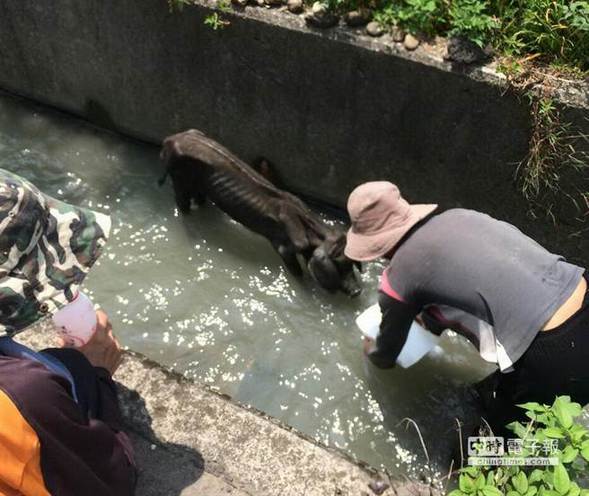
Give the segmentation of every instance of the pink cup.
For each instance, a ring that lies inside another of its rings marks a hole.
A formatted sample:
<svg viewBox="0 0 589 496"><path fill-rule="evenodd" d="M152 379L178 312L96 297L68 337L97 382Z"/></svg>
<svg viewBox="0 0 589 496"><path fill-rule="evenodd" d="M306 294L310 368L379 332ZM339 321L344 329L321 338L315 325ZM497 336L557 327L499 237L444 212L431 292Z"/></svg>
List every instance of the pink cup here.
<svg viewBox="0 0 589 496"><path fill-rule="evenodd" d="M60 335L64 340L67 346L80 347L87 343L91 338L96 330L97 320L96 313L93 305L90 299L82 292L78 292L74 300L59 310L53 317L53 321L57 328Z"/></svg>

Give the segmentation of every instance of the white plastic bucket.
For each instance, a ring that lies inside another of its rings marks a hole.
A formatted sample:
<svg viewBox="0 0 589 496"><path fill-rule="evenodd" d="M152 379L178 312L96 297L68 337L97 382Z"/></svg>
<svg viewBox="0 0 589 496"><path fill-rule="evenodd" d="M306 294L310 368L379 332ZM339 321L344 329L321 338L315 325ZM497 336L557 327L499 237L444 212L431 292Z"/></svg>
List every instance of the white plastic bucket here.
<svg viewBox="0 0 589 496"><path fill-rule="evenodd" d="M415 321L411 325L406 342L396 360L397 364L404 368L409 368L420 360L433 349L435 348L438 343L440 338L425 329ZM368 308L356 318L356 323L365 337L375 340L378 335L382 318L381 310L377 303Z"/></svg>

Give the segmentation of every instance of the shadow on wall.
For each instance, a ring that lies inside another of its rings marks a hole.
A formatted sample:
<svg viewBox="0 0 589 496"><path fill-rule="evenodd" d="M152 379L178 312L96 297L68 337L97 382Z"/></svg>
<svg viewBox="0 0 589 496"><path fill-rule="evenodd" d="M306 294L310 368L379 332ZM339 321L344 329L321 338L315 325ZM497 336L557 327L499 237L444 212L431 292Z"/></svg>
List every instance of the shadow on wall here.
<svg viewBox="0 0 589 496"><path fill-rule="evenodd" d="M120 404L122 413L125 420L127 431L133 443L138 471L138 482L136 492L137 496L178 496L183 494L183 490L198 481L204 472L204 459L198 451L176 444L163 442L158 439L152 428L152 419L146 407L145 401L137 392L117 383Z"/></svg>

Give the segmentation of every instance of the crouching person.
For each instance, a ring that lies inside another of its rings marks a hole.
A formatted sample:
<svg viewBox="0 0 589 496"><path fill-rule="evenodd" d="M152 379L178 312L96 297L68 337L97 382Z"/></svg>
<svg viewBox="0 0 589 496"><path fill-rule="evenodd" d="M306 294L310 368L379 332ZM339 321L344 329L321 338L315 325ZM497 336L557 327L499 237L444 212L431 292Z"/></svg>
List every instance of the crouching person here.
<svg viewBox="0 0 589 496"><path fill-rule="evenodd" d="M365 339L365 351L374 364L386 368L393 367L407 339L413 321L420 316L428 329L435 333L451 327L478 347L482 358L498 365L499 370L479 388L493 427L498 431L522 412L514 405L531 401L551 404L557 395L570 395L574 401L589 404L589 295L586 269L564 261L563 257L551 253L513 226L476 211L454 208L437 214L437 205L409 205L394 184L382 181L362 184L349 195L348 206L352 226L348 233L345 253L350 259L364 262L384 258L390 262L380 281L379 301L383 316L376 340Z"/></svg>
<svg viewBox="0 0 589 496"><path fill-rule="evenodd" d="M45 195L22 178L0 170L0 495L65 495L130 495L134 493L136 476L131 445L123 430L115 386L111 377L121 362L121 351L105 312L96 311L96 328L92 336L83 346L54 348L36 352L14 341L11 336L52 315L77 297L79 285L100 254L110 231L110 218L101 214L69 205Z"/></svg>

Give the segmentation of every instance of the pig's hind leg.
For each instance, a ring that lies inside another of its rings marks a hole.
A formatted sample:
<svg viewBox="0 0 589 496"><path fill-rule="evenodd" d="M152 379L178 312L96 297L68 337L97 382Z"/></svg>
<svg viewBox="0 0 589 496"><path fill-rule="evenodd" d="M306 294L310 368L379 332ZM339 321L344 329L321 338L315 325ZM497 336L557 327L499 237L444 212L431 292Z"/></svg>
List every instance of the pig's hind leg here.
<svg viewBox="0 0 589 496"><path fill-rule="evenodd" d="M193 193L190 190L190 183L187 184L186 182L181 180L181 178L174 176L172 181L174 189L176 203L178 208L181 213L185 214L190 212L191 204L191 198L193 197Z"/></svg>

